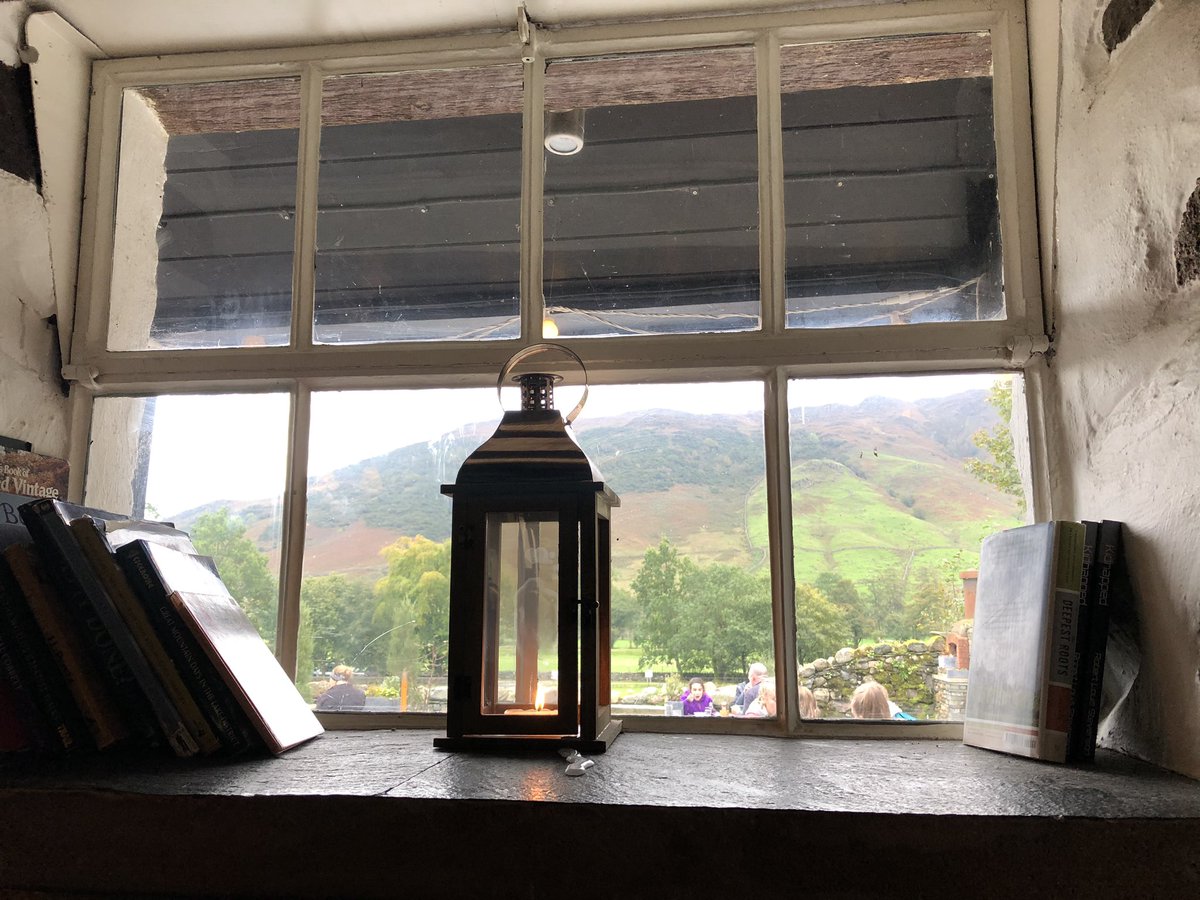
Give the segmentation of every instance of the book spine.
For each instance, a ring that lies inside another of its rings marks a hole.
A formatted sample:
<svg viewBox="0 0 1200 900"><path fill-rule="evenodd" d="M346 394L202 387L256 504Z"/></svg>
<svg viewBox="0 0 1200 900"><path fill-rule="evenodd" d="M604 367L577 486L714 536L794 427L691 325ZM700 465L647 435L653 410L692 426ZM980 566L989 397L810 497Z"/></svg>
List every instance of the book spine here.
<svg viewBox="0 0 1200 900"><path fill-rule="evenodd" d="M31 750L44 751L61 749L61 744L56 735L52 734L45 718L35 703L24 673L6 635L6 629L0 626L0 677L5 683L24 737L23 743ZM14 743L20 744L22 736L13 734Z"/></svg>
<svg viewBox="0 0 1200 900"><path fill-rule="evenodd" d="M19 704L13 689L5 679L2 664L0 664L0 754L27 749L31 743L31 739L20 713Z"/></svg>
<svg viewBox="0 0 1200 900"><path fill-rule="evenodd" d="M183 726L133 638L92 569L85 559L67 523L59 514L53 501L43 500L21 507L21 514L37 544L46 554L52 572L58 576L57 584L64 597L85 621L93 640L90 646L100 655L98 660L117 686L126 712L144 721L149 717L150 734L163 736L177 756L192 756L199 750L194 740Z"/></svg>
<svg viewBox="0 0 1200 900"><path fill-rule="evenodd" d="M24 595L25 600L84 719L97 749L106 749L129 736L124 722L104 680L100 677L84 647L80 636L54 596L34 550L28 543L6 547L4 555Z"/></svg>
<svg viewBox="0 0 1200 900"><path fill-rule="evenodd" d="M1084 727L1081 737L1080 760L1094 761L1098 731L1103 679L1111 605L1120 593L1121 580L1124 576L1122 546L1122 525L1119 521L1105 520L1101 523L1100 530L1095 608L1089 625L1088 648L1085 662L1088 677L1087 694L1084 705Z"/></svg>
<svg viewBox="0 0 1200 900"><path fill-rule="evenodd" d="M183 681L165 646L158 638L143 607L136 599L122 569L118 565L106 540L93 520L85 518L73 521L69 526L112 603L137 644L173 712L169 713L172 725L181 724L191 736L200 753L211 753L220 749L220 743Z"/></svg>
<svg viewBox="0 0 1200 900"><path fill-rule="evenodd" d="M1056 762L1066 762L1068 736L1071 716L1071 693L1074 675L1077 609L1083 553L1084 528L1079 523L1059 522L1056 526L1054 575L1051 586L1052 615L1048 619L1047 651L1039 733L1039 757Z"/></svg>
<svg viewBox="0 0 1200 900"><path fill-rule="evenodd" d="M1086 730L1086 700L1088 692L1089 670L1087 653L1090 623L1095 602L1097 578L1100 523L1092 521L1084 521L1083 553L1076 621L1076 645L1074 655L1074 676L1072 684L1070 710L1070 727L1068 736L1067 759L1071 761L1081 758L1081 749L1085 742L1083 736Z"/></svg>
<svg viewBox="0 0 1200 900"><path fill-rule="evenodd" d="M19 587L6 562L0 559L0 626L4 630L12 660L25 675L24 682L28 687L31 698L43 715L65 751L88 746L87 728L32 616L25 605Z"/></svg>
<svg viewBox="0 0 1200 900"><path fill-rule="evenodd" d="M152 626L165 646L169 647L198 703L227 750L236 754L256 744L255 734L236 701L185 624L178 617L140 542L136 541L119 549L116 554L119 563L125 571L136 596L147 613Z"/></svg>

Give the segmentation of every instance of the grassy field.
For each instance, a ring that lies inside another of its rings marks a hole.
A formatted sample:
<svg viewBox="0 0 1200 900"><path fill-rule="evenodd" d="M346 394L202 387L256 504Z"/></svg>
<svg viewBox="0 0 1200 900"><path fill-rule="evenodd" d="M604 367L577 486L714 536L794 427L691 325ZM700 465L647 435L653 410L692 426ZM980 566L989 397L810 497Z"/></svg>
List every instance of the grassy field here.
<svg viewBox="0 0 1200 900"><path fill-rule="evenodd" d="M642 651L629 641L619 640L611 651L611 661L612 671L616 673L641 673L645 668L638 663ZM515 653L513 647L502 647L499 656L499 667L501 671L513 671L515 667ZM548 671L556 668L558 660L554 654L543 651L539 658L539 670ZM668 666L660 665L655 668L660 673L668 670Z"/></svg>
<svg viewBox="0 0 1200 900"><path fill-rule="evenodd" d="M828 460L797 461L793 473L793 538L796 579L802 583L814 581L822 572L831 571L860 584L902 566L912 571L952 563L967 569L977 564L979 543L987 533L1021 524L1014 512L1005 511L1006 499L997 496L980 509L978 485L968 480L959 485L957 476L949 478L935 466L883 454L871 458L878 482L859 477L848 468ZM767 531L765 487L759 485L747 501L747 535L752 546L765 558ZM928 489L941 475L938 492Z"/></svg>

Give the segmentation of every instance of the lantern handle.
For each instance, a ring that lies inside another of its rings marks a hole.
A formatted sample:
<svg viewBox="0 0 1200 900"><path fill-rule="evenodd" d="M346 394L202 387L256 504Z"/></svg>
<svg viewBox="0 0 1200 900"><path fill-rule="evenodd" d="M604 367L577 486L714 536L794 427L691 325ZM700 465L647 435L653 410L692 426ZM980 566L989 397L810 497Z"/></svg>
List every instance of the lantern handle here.
<svg viewBox="0 0 1200 900"><path fill-rule="evenodd" d="M584 375L583 393L578 403L565 418L566 424L570 425L582 410L588 398L588 392L587 369L581 358L569 348L561 344L546 342L542 342L524 348L513 355L504 366L497 380L497 396L503 410L501 390L507 378L516 365L530 357L551 350L556 350L572 358L580 367Z"/></svg>

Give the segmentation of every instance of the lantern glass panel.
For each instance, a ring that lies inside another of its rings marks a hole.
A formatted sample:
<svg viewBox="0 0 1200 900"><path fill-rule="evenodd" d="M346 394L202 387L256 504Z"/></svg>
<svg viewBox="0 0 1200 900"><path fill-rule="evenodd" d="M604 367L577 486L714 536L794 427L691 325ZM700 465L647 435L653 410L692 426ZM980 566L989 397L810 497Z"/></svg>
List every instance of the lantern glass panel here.
<svg viewBox="0 0 1200 900"><path fill-rule="evenodd" d="M558 706L557 675L559 668L558 626L559 576L559 523L555 512L494 512L487 515L486 534L487 579L484 604L481 715L556 713Z"/></svg>

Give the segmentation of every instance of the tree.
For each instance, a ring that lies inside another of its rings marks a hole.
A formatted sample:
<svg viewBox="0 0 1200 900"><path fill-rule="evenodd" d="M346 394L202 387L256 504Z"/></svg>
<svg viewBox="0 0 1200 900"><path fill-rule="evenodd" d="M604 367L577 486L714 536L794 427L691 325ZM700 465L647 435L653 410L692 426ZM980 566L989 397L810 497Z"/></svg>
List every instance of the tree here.
<svg viewBox="0 0 1200 900"><path fill-rule="evenodd" d="M752 658L768 657L772 649L771 603L768 580L734 566L718 564L702 567L680 554L664 537L658 546L647 551L632 584L633 594L644 613L635 633L642 650L641 665L665 662L673 664L679 672L709 672L720 676L744 672Z"/></svg>
<svg viewBox="0 0 1200 900"><path fill-rule="evenodd" d="M278 605L278 578L270 571L267 558L246 535L242 521L231 514L227 507L201 515L194 523L190 532L191 539L199 552L214 559L221 577L230 593L238 602L270 646L274 647Z"/></svg>
<svg viewBox="0 0 1200 900"><path fill-rule="evenodd" d="M963 604L961 594L961 581L956 577L935 567L924 567L916 573L916 583L904 606L904 620L910 635L923 636L935 632L943 631L963 617Z"/></svg>
<svg viewBox="0 0 1200 900"><path fill-rule="evenodd" d="M850 627L846 611L813 585L799 584L796 588L796 642L798 662L803 663L831 655L849 643L851 639ZM853 585L846 581L853 592Z"/></svg>
<svg viewBox="0 0 1200 900"><path fill-rule="evenodd" d="M860 594L861 601L856 612L857 626L862 639L871 638L888 638L904 636L903 609L906 581L905 573L897 568L875 575L862 586L866 589Z"/></svg>
<svg viewBox="0 0 1200 900"><path fill-rule="evenodd" d="M388 573L375 586L377 604L373 620L380 641L386 633L386 656L388 672L396 673L408 668L433 673L444 671L448 651L450 540L437 543L419 535L414 537L402 537L381 551L388 564Z"/></svg>
<svg viewBox="0 0 1200 900"><path fill-rule="evenodd" d="M681 584L684 612L680 637L683 644L683 654L680 661L692 672L709 672L719 676L734 676L745 672L752 661L770 656L773 648L772 612L768 576L758 576L732 565L714 564L706 567L690 566L682 573Z"/></svg>
<svg viewBox="0 0 1200 900"><path fill-rule="evenodd" d="M610 624L612 635L615 639L633 640L643 615L643 611L631 589L613 586L611 594L611 605Z"/></svg>
<svg viewBox="0 0 1200 900"><path fill-rule="evenodd" d="M814 586L822 595L836 606L843 615L848 639L852 646L857 647L866 635L867 625L863 599L854 583L848 579L839 576L833 572L827 571L819 574ZM799 610L796 616L799 624Z"/></svg>
<svg viewBox="0 0 1200 900"><path fill-rule="evenodd" d="M987 402L997 410L1000 421L991 430L981 429L971 437L976 446L990 454L992 462L976 458L968 459L965 464L968 472L979 480L993 486L1003 493L1017 498L1019 512L1024 514L1026 506L1024 490L1016 463L1015 450L1011 432L1012 406L1013 400L1011 379L996 380L990 389Z"/></svg>
<svg viewBox="0 0 1200 900"><path fill-rule="evenodd" d="M681 579L684 570L695 565L691 561L680 557L677 551L664 536L658 546L647 549L640 568L631 585L633 593L643 611L642 619L637 631L638 642L642 649L640 664L644 666L659 662L669 662L679 668L683 647L679 636L684 615Z"/></svg>
<svg viewBox="0 0 1200 900"><path fill-rule="evenodd" d="M358 669L377 668L384 664L383 645L364 648L374 636L372 621L376 603L374 592L370 583L337 574L304 578L301 593L302 619L300 641L303 646L307 635L309 642L308 652L297 654L300 661L311 660L311 669L327 672L335 665L346 664Z"/></svg>

